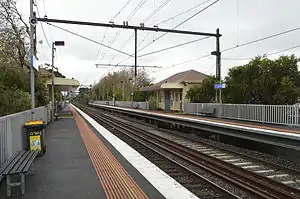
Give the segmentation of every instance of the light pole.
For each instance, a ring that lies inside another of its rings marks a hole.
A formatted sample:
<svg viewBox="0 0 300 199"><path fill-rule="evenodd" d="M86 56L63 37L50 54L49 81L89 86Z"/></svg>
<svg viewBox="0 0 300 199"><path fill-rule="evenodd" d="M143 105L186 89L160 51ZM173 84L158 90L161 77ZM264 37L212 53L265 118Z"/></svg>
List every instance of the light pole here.
<svg viewBox="0 0 300 199"><path fill-rule="evenodd" d="M132 107L133 109L134 95L134 91L133 87L134 87L132 80L134 79L130 78L129 77L129 81L130 81L132 85L131 94L132 103Z"/></svg>
<svg viewBox="0 0 300 199"><path fill-rule="evenodd" d="M52 43L52 119L53 121L54 111L55 102L54 91L54 58L55 46L63 46L65 45L64 41L56 41ZM56 111L57 113L57 108Z"/></svg>
<svg viewBox="0 0 300 199"><path fill-rule="evenodd" d="M125 101L125 81L120 81L120 82L122 85L122 91L123 101Z"/></svg>
<svg viewBox="0 0 300 199"><path fill-rule="evenodd" d="M113 97L112 95L113 99L113 107L115 104L115 89L114 84L111 84L113 89Z"/></svg>

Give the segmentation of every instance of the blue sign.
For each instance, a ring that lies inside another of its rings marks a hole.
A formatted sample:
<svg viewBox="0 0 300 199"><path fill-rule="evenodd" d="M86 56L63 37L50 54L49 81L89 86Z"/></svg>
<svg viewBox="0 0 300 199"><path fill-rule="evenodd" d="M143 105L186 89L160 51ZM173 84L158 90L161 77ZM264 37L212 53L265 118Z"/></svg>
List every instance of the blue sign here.
<svg viewBox="0 0 300 199"><path fill-rule="evenodd" d="M214 84L214 88L216 89L220 89L225 88L225 84Z"/></svg>

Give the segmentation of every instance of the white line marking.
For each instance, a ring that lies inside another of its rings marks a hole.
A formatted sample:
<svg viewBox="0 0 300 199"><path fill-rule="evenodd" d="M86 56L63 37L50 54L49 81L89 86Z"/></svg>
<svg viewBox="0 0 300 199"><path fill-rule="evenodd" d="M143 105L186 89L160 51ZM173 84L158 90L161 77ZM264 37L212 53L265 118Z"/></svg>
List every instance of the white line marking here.
<svg viewBox="0 0 300 199"><path fill-rule="evenodd" d="M269 178L282 177L290 176L287 174L274 174L276 175L272 175L266 176Z"/></svg>
<svg viewBox="0 0 300 199"><path fill-rule="evenodd" d="M293 184L297 182L290 180L288 181L282 181L283 184Z"/></svg>
<svg viewBox="0 0 300 199"><path fill-rule="evenodd" d="M251 165L249 166L245 166L241 167L244 169L257 168L261 166L259 165Z"/></svg>
<svg viewBox="0 0 300 199"><path fill-rule="evenodd" d="M266 170L262 170L254 171L257 173L263 173L274 172L274 170L273 169L270 169Z"/></svg>
<svg viewBox="0 0 300 199"><path fill-rule="evenodd" d="M225 160L223 161L230 162L236 162L242 160L240 159L228 159L230 160Z"/></svg>
<svg viewBox="0 0 300 199"><path fill-rule="evenodd" d="M219 159L223 159L232 158L234 157L230 155L226 155L224 156L220 156L216 157Z"/></svg>
<svg viewBox="0 0 300 199"><path fill-rule="evenodd" d="M253 163L251 162L242 162L240 163L234 163L234 165L239 166L248 165Z"/></svg>

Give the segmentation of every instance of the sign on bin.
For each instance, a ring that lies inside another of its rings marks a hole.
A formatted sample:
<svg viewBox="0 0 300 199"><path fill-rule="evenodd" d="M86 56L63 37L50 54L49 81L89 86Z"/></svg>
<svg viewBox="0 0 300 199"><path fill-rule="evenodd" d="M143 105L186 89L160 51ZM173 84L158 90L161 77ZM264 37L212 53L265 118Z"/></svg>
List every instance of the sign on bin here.
<svg viewBox="0 0 300 199"><path fill-rule="evenodd" d="M46 150L46 147L44 137L45 125L44 121L36 120L38 121L30 121L25 123L26 135L27 133L28 149L31 150L35 150L39 151L39 155L44 155Z"/></svg>
<svg viewBox="0 0 300 199"><path fill-rule="evenodd" d="M35 131L37 132L29 132L30 149L31 150L36 150L40 151L42 150L41 145L41 138L40 131Z"/></svg>

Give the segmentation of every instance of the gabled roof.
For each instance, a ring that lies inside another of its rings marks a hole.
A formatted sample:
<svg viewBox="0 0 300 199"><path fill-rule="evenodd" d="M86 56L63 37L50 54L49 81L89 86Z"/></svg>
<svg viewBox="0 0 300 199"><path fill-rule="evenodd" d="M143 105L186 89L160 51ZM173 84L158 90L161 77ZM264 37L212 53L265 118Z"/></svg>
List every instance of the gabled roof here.
<svg viewBox="0 0 300 199"><path fill-rule="evenodd" d="M167 83L201 83L205 77L209 76L205 74L197 71L195 70L187 70L189 71L185 71L178 73L177 73L155 84L151 86L147 87L141 88L141 91L155 90L160 89L162 84Z"/></svg>

